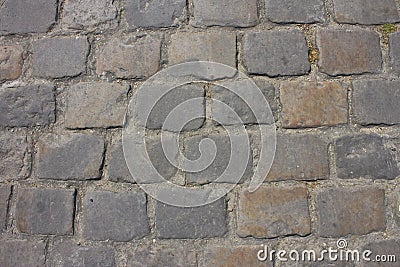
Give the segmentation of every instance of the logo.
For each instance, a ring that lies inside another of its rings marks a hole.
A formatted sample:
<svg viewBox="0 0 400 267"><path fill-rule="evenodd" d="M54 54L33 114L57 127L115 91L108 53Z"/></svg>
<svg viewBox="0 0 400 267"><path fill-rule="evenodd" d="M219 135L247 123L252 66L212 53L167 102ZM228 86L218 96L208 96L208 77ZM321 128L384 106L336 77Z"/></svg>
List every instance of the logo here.
<svg viewBox="0 0 400 267"><path fill-rule="evenodd" d="M206 205L223 197L239 183L253 159L252 144L257 152L257 162L252 166L253 174L251 179L245 183L251 193L262 184L272 165L276 143L276 130L271 109L261 89L246 75L231 67L219 63L199 61L175 65L159 72L147 80L135 93L128 107L123 132L123 149L126 162L132 176L140 187L152 197L166 204L181 207L194 207ZM184 177L205 171L217 160L221 149L229 150L228 161L222 173L212 181L202 184L175 183L163 177L154 165L146 148L146 140L149 135L160 137L163 157L182 173ZM195 136L200 127L203 130L198 143L198 157L192 158L186 156L181 141L185 134ZM229 142L217 146L215 139L207 137L207 132L223 131ZM256 128L258 142L252 142L247 128ZM216 88L230 97L221 100L213 96ZM245 115L234 106L239 102L246 107ZM201 85L202 90L190 85ZM178 88L189 87L183 91Z"/></svg>

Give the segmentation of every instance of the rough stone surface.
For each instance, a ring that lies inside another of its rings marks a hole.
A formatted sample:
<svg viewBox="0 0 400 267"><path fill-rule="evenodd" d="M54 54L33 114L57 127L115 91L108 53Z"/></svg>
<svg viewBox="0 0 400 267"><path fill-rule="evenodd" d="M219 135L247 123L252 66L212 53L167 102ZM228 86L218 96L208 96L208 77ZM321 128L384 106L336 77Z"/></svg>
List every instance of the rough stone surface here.
<svg viewBox="0 0 400 267"><path fill-rule="evenodd" d="M353 81L353 103L354 121L362 125L384 124L391 125L400 123L400 107L398 103L400 102L400 80L389 81L385 79L383 80L367 80Z"/></svg>
<svg viewBox="0 0 400 267"><path fill-rule="evenodd" d="M257 259L257 252L262 248L259 246L239 246L235 247L227 246L229 247L216 245L207 247L204 254L204 267L219 267L240 266L269 267L273 267L273 262L262 262Z"/></svg>
<svg viewBox="0 0 400 267"><path fill-rule="evenodd" d="M157 246L140 246L132 252L128 252L127 267L157 266L197 267L196 253L193 249L185 247Z"/></svg>
<svg viewBox="0 0 400 267"><path fill-rule="evenodd" d="M394 217L394 219L398 227L400 227L400 187L397 187L393 194L393 202L392 206Z"/></svg>
<svg viewBox="0 0 400 267"><path fill-rule="evenodd" d="M325 73L332 76L371 73L378 73L381 71L382 63L382 58L380 46L380 42L378 34L374 32L366 30L342 30L322 29L317 34L317 43L320 53L319 57L320 59L318 64L321 72Z"/></svg>
<svg viewBox="0 0 400 267"><path fill-rule="evenodd" d="M19 180L27 178L29 176L31 168L31 148L29 143L27 137L23 135L15 134L4 133L0 135L0 181Z"/></svg>
<svg viewBox="0 0 400 267"><path fill-rule="evenodd" d="M63 6L63 10L62 21L68 28L79 29L90 28L88 29L94 28L94 29L103 23L109 22L117 18L117 10L114 5L114 1L104 0L66 0Z"/></svg>
<svg viewBox="0 0 400 267"><path fill-rule="evenodd" d="M389 43L390 51L389 51L391 67L396 71L400 72L400 32L398 32L389 35Z"/></svg>
<svg viewBox="0 0 400 267"><path fill-rule="evenodd" d="M38 149L37 158L38 156L37 177L45 179L68 180L82 180L100 178L100 168L103 160L104 144L104 140L101 138L93 135L81 134L53 135L51 134L40 138L38 144Z"/></svg>
<svg viewBox="0 0 400 267"><path fill-rule="evenodd" d="M256 25L258 23L258 19L257 0L222 0L218 1L206 0L197 0L193 2L193 6L195 23L199 25L213 26L217 25L222 26L247 27Z"/></svg>
<svg viewBox="0 0 400 267"><path fill-rule="evenodd" d="M123 126L124 119L126 111L129 86L115 83L104 83L81 83L71 86L68 91L67 102L67 107L65 115L65 124L67 128L77 129L78 128L98 128L119 127Z"/></svg>
<svg viewBox="0 0 400 267"><path fill-rule="evenodd" d="M3 185L1 186L0 187L0 234L6 227L7 221L7 215L9 198L11 193L11 186Z"/></svg>
<svg viewBox="0 0 400 267"><path fill-rule="evenodd" d="M393 179L400 175L394 155L389 148L386 148L382 138L376 135L363 135L349 136L345 136L336 140L335 145L336 164L338 177L344 179L361 178L384 179Z"/></svg>
<svg viewBox="0 0 400 267"><path fill-rule="evenodd" d="M265 0L266 8L267 18L273 22L280 23L309 23L324 22L325 20L324 0L310 0L306 1L288 0Z"/></svg>
<svg viewBox="0 0 400 267"><path fill-rule="evenodd" d="M77 76L86 72L86 63L89 50L89 44L86 37L58 37L54 38L47 38L32 42L32 61L33 75L35 76L47 78L57 78Z"/></svg>
<svg viewBox="0 0 400 267"><path fill-rule="evenodd" d="M174 65L180 63L192 61L209 61L221 63L232 67L236 67L236 35L233 33L218 32L212 31L214 32L200 33L179 32L171 36L171 43L168 48L169 64Z"/></svg>
<svg viewBox="0 0 400 267"><path fill-rule="evenodd" d="M228 168L230 161L231 153L243 153L243 157L245 157L245 150L238 147L232 147L229 135L213 135L195 136L184 140L185 153L185 157L192 161L199 159L200 157L205 158L209 150L205 149L205 155L201 155L199 148L201 141L207 138L213 140L216 146L216 156L210 165L204 170L196 172L190 172L186 173L186 182L190 184L204 184L212 182L221 183L235 183L238 181L243 182L243 181L251 178L253 174L252 167L252 152L250 148L249 154L250 154L248 159L243 158L247 163L245 169L237 171L233 169L226 174L226 177L221 177L222 175ZM239 178L238 175L239 171L244 171L243 175ZM234 138L233 134L231 137Z"/></svg>
<svg viewBox="0 0 400 267"><path fill-rule="evenodd" d="M318 219L318 235L325 237L340 237L348 234L359 235L364 235L376 231L381 231L385 229L385 207L384 200L385 194L384 190L373 187L365 187L363 188L350 188L352 189L339 188L329 189L319 192L316 198L316 207Z"/></svg>
<svg viewBox="0 0 400 267"><path fill-rule="evenodd" d="M14 34L37 33L43 33L49 30L52 25L56 22L57 8L58 0L37 0L33 1L29 0L3 0L0 6L0 34Z"/></svg>
<svg viewBox="0 0 400 267"><path fill-rule="evenodd" d="M212 119L218 119L218 123L222 125L251 124L272 124L274 120L273 114L277 111L277 107L275 99L275 87L270 83L260 79L255 79L256 84L261 91L252 89L254 85L253 85L251 80L244 80L224 82L210 87L210 93L212 100L211 105ZM218 104L216 105L215 101L220 101L232 108L236 114L240 117L241 122L237 121L236 116L233 116ZM266 103L260 100L263 96L270 106L271 113L267 112ZM245 96L247 98L241 98L238 94ZM258 116L258 121L255 115L255 112Z"/></svg>
<svg viewBox="0 0 400 267"><path fill-rule="evenodd" d="M135 181L130 172L126 163L126 162L123 151L122 142L120 139L119 141L114 143L111 148L110 151L108 163L108 175L110 180L116 182L120 182L135 183Z"/></svg>
<svg viewBox="0 0 400 267"><path fill-rule="evenodd" d="M319 83L315 82L283 82L280 89L280 98L282 105L282 127L289 128L317 127L320 126L333 126L347 123L348 108L347 97L347 90L341 86L341 84L337 82L323 82Z"/></svg>
<svg viewBox="0 0 400 267"><path fill-rule="evenodd" d="M148 36L142 37L128 37L121 39L113 39L100 48L100 50L97 55L96 70L97 74L100 75L110 73L118 78L133 79L142 79L150 76L156 73L159 69L161 48L161 42L159 38Z"/></svg>
<svg viewBox="0 0 400 267"><path fill-rule="evenodd" d="M179 20L183 20L186 8L186 0L172 0L168 1L158 0L155 1L151 0L126 0L125 3L125 15L130 29L145 28L154 28L167 27L176 25Z"/></svg>
<svg viewBox="0 0 400 267"><path fill-rule="evenodd" d="M157 171L164 179L168 180L175 176L178 170L175 166L171 164L167 158L163 149L163 145L174 144L172 138L168 137L164 137L162 144L161 138L147 138L146 145L147 153L152 164ZM173 158L177 162L178 157L177 150Z"/></svg>
<svg viewBox="0 0 400 267"><path fill-rule="evenodd" d="M37 188L18 188L16 210L16 223L18 230L23 233L51 235L72 235L74 231L73 226L75 203L75 189L69 189L49 188L45 189Z"/></svg>
<svg viewBox="0 0 400 267"><path fill-rule="evenodd" d="M0 46L0 83L9 80L13 80L17 79L21 76L23 63L24 62L23 47L16 45L11 46Z"/></svg>
<svg viewBox="0 0 400 267"><path fill-rule="evenodd" d="M272 77L279 76L302 75L308 73L310 70L310 64L308 60L308 50L304 34L298 30L282 30L280 31L269 31L246 33L244 36L244 64L250 74L265 74Z"/></svg>
<svg viewBox="0 0 400 267"><path fill-rule="evenodd" d="M343 0L333 0L335 20L340 23L359 24L369 25L378 24L392 23L397 22L400 20L395 0L382 0L378 1L370 0L355 0L351 1Z"/></svg>
<svg viewBox="0 0 400 267"><path fill-rule="evenodd" d="M48 260L49 265L54 267L71 266L81 267L90 266L106 266L108 267L115 266L114 251L113 247L107 246L83 246L76 244L73 240L67 239L59 240L54 242L49 253Z"/></svg>
<svg viewBox="0 0 400 267"><path fill-rule="evenodd" d="M15 240L7 240L0 242L0 265L8 267L15 266L23 266L40 267L45 266L45 251L46 243L42 241Z"/></svg>
<svg viewBox="0 0 400 267"><path fill-rule="evenodd" d="M136 100L137 106L135 110L135 116L139 124L149 129L162 129L170 131L179 132L182 130L186 131L198 129L203 125L205 118L205 89L201 83L194 83L177 87L165 94L156 102L147 119L145 112L143 112L152 100L152 95L147 93L146 91L142 91L138 92ZM191 114L195 113L199 118L193 120L184 125L185 114L182 110L182 107L177 107L183 103L196 98L204 98L204 101L190 106L190 112ZM175 108L180 112L176 112L172 120L172 124L164 125L168 116Z"/></svg>
<svg viewBox="0 0 400 267"><path fill-rule="evenodd" d="M82 222L81 220L83 238L90 240L98 240L129 241L135 238L140 238L149 233L149 229L146 204L146 197L144 193L140 192L122 192L118 193L103 191L88 191L83 200Z"/></svg>
<svg viewBox="0 0 400 267"><path fill-rule="evenodd" d="M55 122L55 102L54 87L46 85L30 85L26 86L11 88L0 88L0 126L17 127L44 126Z"/></svg>
<svg viewBox="0 0 400 267"><path fill-rule="evenodd" d="M239 200L237 225L238 224L237 234L241 237L245 237L250 236L258 238L271 238L289 235L295 235L304 236L309 234L311 230L311 224L307 200L308 194L306 188L301 186L289 187L281 188L270 186L268 187L261 187L256 191L252 193L245 191L241 192Z"/></svg>
<svg viewBox="0 0 400 267"><path fill-rule="evenodd" d="M227 231L226 210L225 200L223 198L204 206L192 208L186 208L170 206L159 202L156 205L156 215L155 219L156 235L161 238L203 238L220 237L224 236Z"/></svg>
<svg viewBox="0 0 400 267"><path fill-rule="evenodd" d="M370 250L372 253L369 258L373 261L369 262L365 262L363 266L372 267L377 267L381 266L394 267L398 266L398 258L400 254L400 240L392 239L388 239L390 240L385 240L372 242L364 246L363 250ZM396 257L389 259L389 256L394 256ZM378 260L383 261L378 263ZM380 258L377 258L378 254ZM386 257L386 261L385 258L383 258Z"/></svg>
<svg viewBox="0 0 400 267"><path fill-rule="evenodd" d="M270 171L265 181L297 180L311 180L326 179L329 174L328 151L328 143L324 141L319 137L315 135L299 135L277 134L277 143L274 161Z"/></svg>

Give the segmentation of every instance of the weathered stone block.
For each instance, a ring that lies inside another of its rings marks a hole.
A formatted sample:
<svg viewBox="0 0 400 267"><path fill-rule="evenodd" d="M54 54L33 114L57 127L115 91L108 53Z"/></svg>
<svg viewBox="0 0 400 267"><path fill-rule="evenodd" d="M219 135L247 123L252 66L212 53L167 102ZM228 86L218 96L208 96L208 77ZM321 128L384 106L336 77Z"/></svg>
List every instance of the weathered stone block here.
<svg viewBox="0 0 400 267"><path fill-rule="evenodd" d="M336 140L335 145L336 164L338 177L344 179L361 178L384 179L395 179L399 174L397 163L393 154L390 149L385 147L382 138L376 135L356 135L354 136L345 136Z"/></svg>
<svg viewBox="0 0 400 267"><path fill-rule="evenodd" d="M148 95L147 92L142 91L138 93L136 101L137 105L135 109L135 116L139 125L144 126L149 129L162 129L176 132L194 130L203 126L205 119L205 91L204 86L200 83L193 83L184 85L174 88L170 91L162 96L156 103L148 102L153 100L152 95ZM184 120L186 114L183 114L182 107L177 107L183 103L194 99L197 98L204 98L204 101L200 101L190 106L190 113L195 114L196 118L184 125ZM144 111L150 103L154 104L148 117L144 117L147 115ZM163 126L169 115L170 124ZM170 113L175 109L176 114L172 118ZM181 111L182 115L179 115L179 110Z"/></svg>
<svg viewBox="0 0 400 267"><path fill-rule="evenodd" d="M37 33L43 33L49 30L52 25L56 22L58 0L37 0L33 1L29 0L4 0L0 7L0 34L14 34Z"/></svg>
<svg viewBox="0 0 400 267"><path fill-rule="evenodd" d="M5 133L0 135L0 181L19 180L27 178L29 176L31 168L31 148L29 143L27 137L22 135Z"/></svg>
<svg viewBox="0 0 400 267"><path fill-rule="evenodd" d="M194 250L186 247L162 246L153 246L151 247L139 246L134 252L129 251L127 255L127 266L130 267L155 266L164 266L193 267L197 267L196 254Z"/></svg>
<svg viewBox="0 0 400 267"><path fill-rule="evenodd" d="M118 193L103 191L88 191L83 200L82 228L84 239L97 240L129 241L135 238L140 238L149 233L149 228L147 215L146 198L145 194L141 192L124 192Z"/></svg>
<svg viewBox="0 0 400 267"><path fill-rule="evenodd" d="M320 83L314 82L288 82L283 82L280 91L280 99L283 107L282 110L282 121L283 127L288 128L318 127L321 126L333 126L347 123L348 110L347 95L347 90L341 86L341 84L337 82L324 82Z"/></svg>
<svg viewBox="0 0 400 267"><path fill-rule="evenodd" d="M86 28L91 29L95 29L102 25L100 24L109 23L117 18L117 10L115 6L113 1L105 0L66 0L63 5L63 15L62 22L69 28L78 29L82 29Z"/></svg>
<svg viewBox="0 0 400 267"><path fill-rule="evenodd" d="M398 32L389 35L389 45L390 49L389 53L390 57L390 63L392 68L396 71L400 72L400 32Z"/></svg>
<svg viewBox="0 0 400 267"><path fill-rule="evenodd" d="M100 168L103 161L104 146L104 142L103 138L91 135L83 134L51 135L52 134L40 137L38 144L38 162L37 177L44 179L69 180L78 180L95 179L100 177Z"/></svg>
<svg viewBox="0 0 400 267"><path fill-rule="evenodd" d="M366 30L354 30L348 31L342 30L322 29L317 34L317 44L320 53L318 66L322 72L332 76L371 73L378 73L381 71L382 63L382 58L380 46L380 42L378 34L374 32Z"/></svg>
<svg viewBox="0 0 400 267"><path fill-rule="evenodd" d="M174 65L180 63L192 61L209 61L221 63L232 67L236 67L236 36L234 33L216 32L199 33L183 32L179 32L172 35L170 45L168 49L169 64Z"/></svg>
<svg viewBox="0 0 400 267"><path fill-rule="evenodd" d="M158 0L155 1L151 0L126 0L125 3L125 15L130 29L145 28L156 28L167 27L176 25L178 21L186 19L184 18L186 7L186 0L172 0L168 1Z"/></svg>
<svg viewBox="0 0 400 267"><path fill-rule="evenodd" d="M22 72L22 68L24 60L23 49L21 46L16 45L14 46L0 46L0 83L9 80L13 80L17 79L21 76Z"/></svg>
<svg viewBox="0 0 400 267"><path fill-rule="evenodd" d="M159 38L148 36L143 37L127 37L123 39L115 39L111 40L103 46L97 54L96 71L98 75L109 73L114 74L117 78L134 79L141 79L146 78L154 74L159 70L161 51L161 42Z"/></svg>
<svg viewBox="0 0 400 267"><path fill-rule="evenodd" d="M222 0L218 1L206 0L197 0L193 2L195 24L197 25L216 26L214 25L223 26L246 27L257 25L258 19L257 0Z"/></svg>
<svg viewBox="0 0 400 267"><path fill-rule="evenodd" d="M60 267L65 266L74 266L78 267L93 266L106 266L108 267L115 266L114 251L112 247L103 245L94 247L95 246L83 246L76 244L73 240L67 239L61 239L63 240L58 240L53 243L51 249L48 253L48 262L50 266Z"/></svg>
<svg viewBox="0 0 400 267"><path fill-rule="evenodd" d="M74 129L79 128L98 128L119 127L123 126L126 111L129 86L126 85L106 83L80 83L70 87L68 91L67 100L67 107L65 115L65 121L66 127Z"/></svg>
<svg viewBox="0 0 400 267"><path fill-rule="evenodd" d="M369 262L364 262L363 265L367 267L378 267L383 265L389 267L394 267L398 266L397 260L398 255L400 255L400 240L394 239L388 239L390 240L385 240L372 242L363 247L363 251L369 250L373 253L369 257L371 261ZM379 255L379 258L376 257ZM377 261L380 260L381 262Z"/></svg>
<svg viewBox="0 0 400 267"><path fill-rule="evenodd" d="M349 189L341 188L329 189L319 192L316 199L316 209L318 217L318 235L325 237L338 237L345 236L349 234L358 235L365 235L375 231L383 231L385 228L385 194L384 190L373 187L366 187L362 188L353 188Z"/></svg>
<svg viewBox="0 0 400 267"><path fill-rule="evenodd" d="M230 137L235 138L235 136L230 136L220 134L222 135L213 135L195 136L184 140L185 154L186 158L193 161L199 159L200 157L205 158L212 158L206 154L210 150L204 150L202 155L199 150L200 142L205 139L210 139L215 143L216 149L216 155L210 165L202 171L194 172L186 172L186 182L190 184L204 184L212 182L225 183L236 183L236 180L241 182L252 177L253 173L252 169L253 161L252 162L253 154L250 146L249 156L246 160L243 155L243 159L246 163L246 167L239 171L244 171L242 177L237 177L238 175L235 168L225 174L224 177L216 181L228 168L231 163L230 162L231 153L244 154L248 152L242 150L242 147L233 147Z"/></svg>
<svg viewBox="0 0 400 267"><path fill-rule="evenodd" d="M310 63L308 60L308 50L304 34L298 30L282 30L280 31L268 31L247 33L244 37L244 64L250 74L265 74L272 77L281 76L302 75L308 73L310 70Z"/></svg>
<svg viewBox="0 0 400 267"><path fill-rule="evenodd" d="M34 76L46 78L58 78L78 76L79 75L86 72L86 63L89 50L89 44L86 37L57 37L55 38L48 38L34 41L32 45L32 72Z"/></svg>
<svg viewBox="0 0 400 267"><path fill-rule="evenodd" d="M311 180L326 179L329 174L328 143L323 140L319 137L315 135L291 135L277 134L277 142L275 155L273 164L265 181L299 180Z"/></svg>
<svg viewBox="0 0 400 267"><path fill-rule="evenodd" d="M238 217L238 227L237 232L239 236L244 237L250 236L258 238L270 238L289 235L298 235L303 236L308 235L311 231L311 223L307 199L308 197L307 188L300 186L280 188L270 186L268 187L261 187L256 191L252 193L246 191L242 191L239 198Z"/></svg>
<svg viewBox="0 0 400 267"><path fill-rule="evenodd" d="M371 25L376 24L394 23L400 20L398 11L397 10L396 2L393 0L382 0L378 1L370 0L355 0L351 1L343 0L333 0L334 8L334 13L336 21L340 23L359 24Z"/></svg>
<svg viewBox="0 0 400 267"><path fill-rule="evenodd" d="M255 79L256 84L260 90L260 92L248 89L253 87L250 80L227 81L228 82L218 83L222 86L216 85L210 86L210 92L212 100L211 105L212 119L218 119L219 124L224 125L259 124L272 124L274 121L273 114L277 111L277 107L275 99L275 89L272 84L261 79ZM242 122L238 122L236 116L232 116L227 110L214 101L219 101L229 106L238 115ZM271 112L269 115L266 111L266 104L261 101L256 101L260 99L260 95L263 96L270 106ZM239 97L237 93L245 95L247 100L249 99L253 102L246 103L244 98ZM257 121L255 114L259 116Z"/></svg>
<svg viewBox="0 0 400 267"><path fill-rule="evenodd" d="M157 201L156 208L155 224L157 236L161 238L195 238L218 237L224 236L227 231L226 210L226 205L224 199L219 199L213 203L203 206L191 208L186 208L170 206Z"/></svg>
<svg viewBox="0 0 400 267"><path fill-rule="evenodd" d="M235 266L242 265L240 266L269 267L273 267L273 262L262 262L257 259L257 252L262 248L259 246L243 246L231 247L214 245L209 247L205 250L204 257L204 267L222 267Z"/></svg>
<svg viewBox="0 0 400 267"><path fill-rule="evenodd" d="M45 266L45 251L46 243L42 241L15 240L14 240L5 240L0 243L0 266L23 266L40 267Z"/></svg>
<svg viewBox="0 0 400 267"><path fill-rule="evenodd" d="M9 199L11 192L11 186L3 185L5 186L0 186L0 234L6 227L7 221L7 215Z"/></svg>
<svg viewBox="0 0 400 267"><path fill-rule="evenodd" d="M45 126L55 122L55 100L54 87L46 85L30 85L26 86L11 88L0 88L0 125L4 126L13 127Z"/></svg>
<svg viewBox="0 0 400 267"><path fill-rule="evenodd" d="M16 213L16 224L19 231L23 233L33 234L54 235L72 235L74 231L73 226L75 203L75 189L69 189L49 188L45 189L37 188L19 188L17 196Z"/></svg>
<svg viewBox="0 0 400 267"><path fill-rule="evenodd" d="M391 81L378 79L380 80L367 80L353 81L353 103L354 121L362 125L375 125L384 124L391 125L400 123L400 80L395 80Z"/></svg>
<svg viewBox="0 0 400 267"><path fill-rule="evenodd" d="M280 23L309 23L324 22L326 18L325 17L324 0L310 0L306 1L288 0L265 0L267 18L273 22Z"/></svg>

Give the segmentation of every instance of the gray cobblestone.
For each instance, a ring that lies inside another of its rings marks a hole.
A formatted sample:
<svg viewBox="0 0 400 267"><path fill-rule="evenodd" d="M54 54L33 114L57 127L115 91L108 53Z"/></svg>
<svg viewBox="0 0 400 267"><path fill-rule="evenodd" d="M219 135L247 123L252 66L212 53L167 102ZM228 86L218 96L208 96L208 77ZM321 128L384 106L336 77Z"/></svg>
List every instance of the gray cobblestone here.
<svg viewBox="0 0 400 267"><path fill-rule="evenodd" d="M324 0L310 0L306 1L286 0L266 0L266 11L268 19L274 22L279 23L306 23L325 22Z"/></svg>
<svg viewBox="0 0 400 267"><path fill-rule="evenodd" d="M227 231L226 210L226 205L224 199L220 199L215 202L201 207L189 208L174 207L158 202L157 201L156 208L155 226L157 236L161 238L190 238L223 237Z"/></svg>
<svg viewBox="0 0 400 267"><path fill-rule="evenodd" d="M396 71L400 72L400 32L398 32L389 35L390 53L391 67Z"/></svg>
<svg viewBox="0 0 400 267"><path fill-rule="evenodd" d="M12 46L0 46L0 82L3 82L7 80L14 80L20 77L22 73L22 68L24 60L23 50L22 46L14 45Z"/></svg>
<svg viewBox="0 0 400 267"><path fill-rule="evenodd" d="M88 191L83 200L82 228L83 238L91 240L100 240L129 241L135 238L141 238L149 233L149 229L146 205L146 197L144 193L132 192L126 192L116 193L104 191Z"/></svg>
<svg viewBox="0 0 400 267"><path fill-rule="evenodd" d="M26 136L18 134L5 133L0 135L0 181L19 180L27 178L29 176L31 168L31 151L30 142L28 142L28 138Z"/></svg>
<svg viewBox="0 0 400 267"><path fill-rule="evenodd" d="M17 202L16 207L16 224L19 231L23 233L50 235L72 235L74 231L73 224L75 205L75 189L59 189L49 188L45 189L35 188L18 188Z"/></svg>
<svg viewBox="0 0 400 267"><path fill-rule="evenodd" d="M316 135L300 135L278 134L277 139L277 143L274 161L270 171L266 179L268 181L296 180L315 180L328 178L329 173L328 150L328 144Z"/></svg>
<svg viewBox="0 0 400 267"><path fill-rule="evenodd" d="M132 79L140 79L148 77L156 73L159 69L161 48L161 42L159 38L150 36L139 37L129 36L122 39L114 38L101 47L99 52L97 53L96 70L97 74L100 75L110 73L114 75L118 78Z"/></svg>
<svg viewBox="0 0 400 267"><path fill-rule="evenodd" d="M169 62L172 65L185 62L194 61L211 61L221 63L232 67L236 67L236 36L234 33L218 32L199 33L179 32L171 36L171 43L168 50Z"/></svg>
<svg viewBox="0 0 400 267"><path fill-rule="evenodd" d="M377 33L367 30L340 30L322 29L317 34L317 43L320 53L319 57L320 59L318 64L320 71L332 76L371 73L378 73L381 71L382 63L382 58L379 37Z"/></svg>
<svg viewBox="0 0 400 267"><path fill-rule="evenodd" d="M194 16L195 20L195 24L200 25L213 26L217 25L222 26L247 27L256 25L258 23L258 19L257 0L222 0L218 1L206 0L197 0L193 2Z"/></svg>
<svg viewBox="0 0 400 267"><path fill-rule="evenodd" d="M32 67L34 76L49 78L59 78L77 76L86 72L86 64L89 51L89 44L86 37L58 37L54 38L47 38L32 42Z"/></svg>
<svg viewBox="0 0 400 267"><path fill-rule="evenodd" d="M4 186L0 186L0 234L6 228L7 220L6 222L7 216L8 206L10 194L11 194L11 186L5 185Z"/></svg>
<svg viewBox="0 0 400 267"><path fill-rule="evenodd" d="M42 241L13 240L7 240L1 242L0 247L0 265L5 267L18 266L22 266L41 267L45 265L45 249L46 243Z"/></svg>
<svg viewBox="0 0 400 267"><path fill-rule="evenodd" d="M117 15L117 10L115 6L113 1L103 0L68 0L64 2L63 10L62 21L68 28L79 29L87 28L91 29L95 29L103 23L109 22L116 19Z"/></svg>
<svg viewBox="0 0 400 267"><path fill-rule="evenodd" d="M71 266L81 267L90 266L106 266L108 267L115 266L114 251L113 247L107 246L81 246L77 244L72 240L66 239L55 241L49 253L48 260L49 265L54 267Z"/></svg>
<svg viewBox="0 0 400 267"><path fill-rule="evenodd" d="M400 123L400 107L398 104L400 101L400 80L388 81L379 79L381 80L362 80L353 82L353 90L354 88L353 97L354 112L355 122L356 122L362 125L385 124L391 125Z"/></svg>
<svg viewBox="0 0 400 267"><path fill-rule="evenodd" d="M44 85L31 85L12 88L0 88L0 125L4 126L15 127L44 126L55 122L55 103L54 86Z"/></svg>
<svg viewBox="0 0 400 267"><path fill-rule="evenodd" d="M135 181L131 175L128 168L123 152L122 141L120 140L111 146L108 164L108 175L110 180L116 182L122 182L135 183Z"/></svg>
<svg viewBox="0 0 400 267"><path fill-rule="evenodd" d="M14 34L37 33L42 33L48 31L52 25L56 22L57 6L58 0L38 0L34 1L26 0L6 0L2 2L0 9L0 34Z"/></svg>
<svg viewBox="0 0 400 267"><path fill-rule="evenodd" d="M337 237L344 236L348 234L359 235L364 235L376 231L381 231L385 229L384 199L385 191L374 187L366 187L364 188L356 188L346 189L342 188L328 189L318 193L316 200L316 206L318 218L318 235L325 237Z"/></svg>
<svg viewBox="0 0 400 267"><path fill-rule="evenodd" d="M179 20L183 20L183 16L185 15L186 0L174 0L166 1L158 0L154 1L150 0L126 0L125 3L125 15L130 29L143 28L156 28L172 26L176 25Z"/></svg>
<svg viewBox="0 0 400 267"><path fill-rule="evenodd" d="M308 60L308 50L304 34L297 30L282 30L280 31L268 31L248 33L245 34L244 39L243 58L245 66L250 74L265 74L272 77L279 76L286 76L307 74L310 70L310 64Z"/></svg>
<svg viewBox="0 0 400 267"><path fill-rule="evenodd" d="M104 141L102 138L96 136L85 134L78 134L56 135L47 135L40 138L38 144L38 159L37 174L39 178L45 179L68 180L78 180L95 179L100 177L100 168L103 161Z"/></svg>
<svg viewBox="0 0 400 267"><path fill-rule="evenodd" d="M128 103L127 98L129 86L115 83L80 83L70 87L68 91L67 102L67 107L65 115L65 124L67 128L75 129L80 128L98 128L119 127L123 126L124 119Z"/></svg>
<svg viewBox="0 0 400 267"><path fill-rule="evenodd" d="M338 177L343 179L360 178L385 179L395 179L399 174L397 163L390 149L385 148L382 138L376 135L365 135L345 136L336 140L335 144L336 164Z"/></svg>
<svg viewBox="0 0 400 267"><path fill-rule="evenodd" d="M381 24L398 22L400 20L395 1L393 0L383 0L379 1L369 0L355 0L351 1L343 0L334 0L335 19L340 23L359 24L373 25L374 24Z"/></svg>

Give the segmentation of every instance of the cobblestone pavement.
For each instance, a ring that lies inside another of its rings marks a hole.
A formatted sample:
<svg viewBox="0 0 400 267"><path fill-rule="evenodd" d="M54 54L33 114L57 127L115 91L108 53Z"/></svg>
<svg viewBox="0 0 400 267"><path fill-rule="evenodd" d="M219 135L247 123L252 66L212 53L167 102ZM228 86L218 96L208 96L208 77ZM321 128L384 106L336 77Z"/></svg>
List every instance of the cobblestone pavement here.
<svg viewBox="0 0 400 267"><path fill-rule="evenodd" d="M283 262L275 257L272 261L260 262L256 255L263 244L274 250L309 249L320 250L328 246L335 247L339 238L346 239L350 249L370 249L375 253L396 255L400 262L400 78L400 1L390 0L168 0L0 0L0 266L328 266L324 263ZM255 81L269 102L277 130L277 147L273 165L262 186L255 193L248 193L247 186L258 158L256 121L246 104L218 87L207 83L183 88L154 111L148 145L148 153L157 170L167 178L182 185L207 183L220 175L229 154L221 127L212 122L211 98L227 102L243 120L252 136L252 157L242 181L226 196L206 206L187 208L168 206L145 194L130 175L123 156L121 140L126 108L141 84L158 71L173 65L192 60L220 62L244 72ZM191 97L204 97L204 105L199 107L207 118L192 124L181 136L188 157L196 157L199 137L211 136L219 150L214 164L202 173L186 174L169 163L162 153L158 134L162 121L175 105ZM399 266L394 263L334 262L330 266Z"/></svg>

